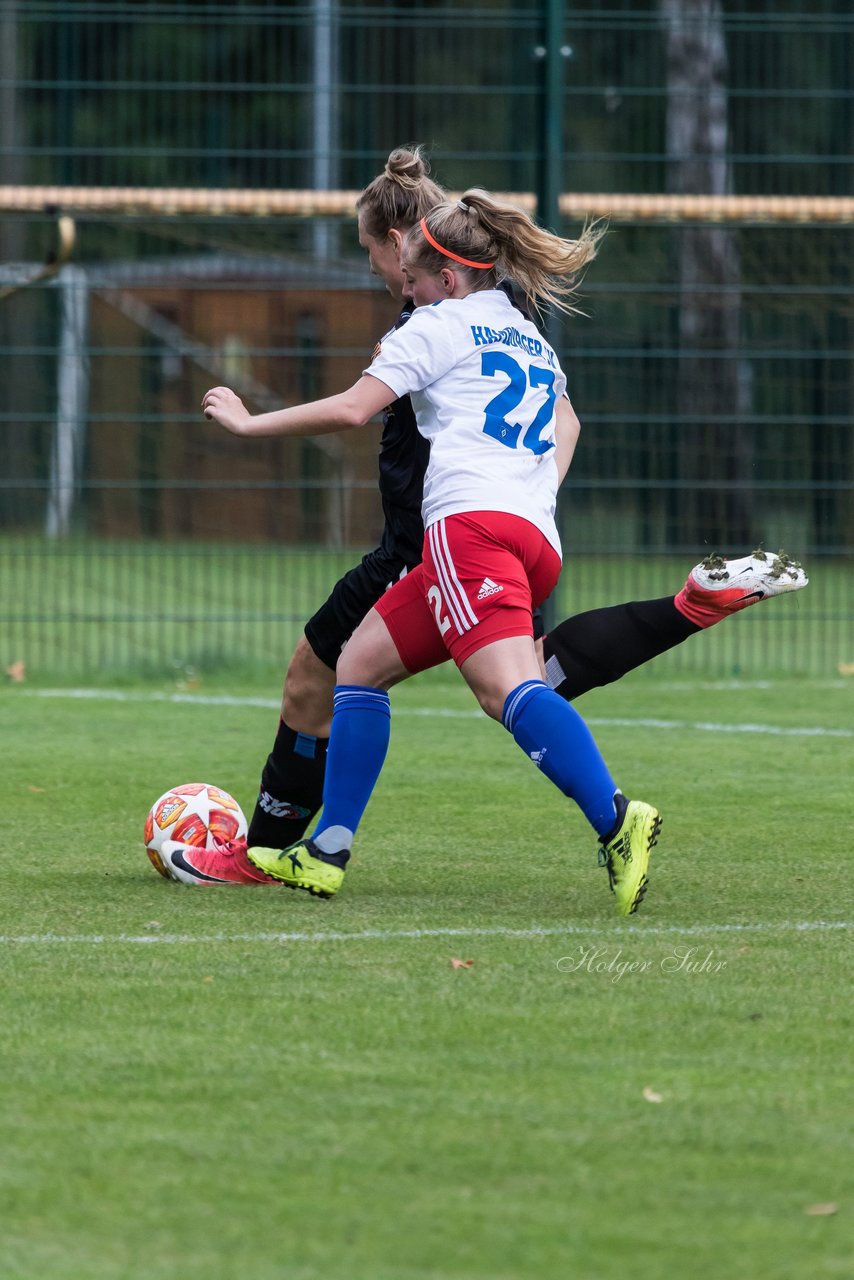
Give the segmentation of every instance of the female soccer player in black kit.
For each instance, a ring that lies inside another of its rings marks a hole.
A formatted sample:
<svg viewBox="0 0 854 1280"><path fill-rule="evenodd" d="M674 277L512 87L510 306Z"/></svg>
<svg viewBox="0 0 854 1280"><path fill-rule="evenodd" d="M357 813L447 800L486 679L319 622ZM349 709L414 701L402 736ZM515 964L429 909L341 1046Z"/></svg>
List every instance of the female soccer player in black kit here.
<svg viewBox="0 0 854 1280"><path fill-rule="evenodd" d="M424 534L421 516L422 487L429 446L418 431L409 398L404 396L386 409L379 456L379 485L385 521L381 543L339 581L322 607L309 619L286 672L279 730L262 774L259 794L249 828L248 845L284 848L298 841L321 806L336 664L344 644L386 589L420 562ZM569 701L592 688L609 683L702 630L762 598L807 585L801 568L785 558L759 552L732 562L713 556L694 568L678 595L592 610L560 622L543 640L543 658L547 683ZM432 178L420 147L393 150L383 171L364 191L357 202L360 244L368 253L372 272L381 277L394 298L404 301L400 254L405 233L446 197ZM407 322L412 306L405 302L395 329ZM578 421L572 413L572 434L577 437ZM235 873L234 881L248 883L251 879Z"/></svg>

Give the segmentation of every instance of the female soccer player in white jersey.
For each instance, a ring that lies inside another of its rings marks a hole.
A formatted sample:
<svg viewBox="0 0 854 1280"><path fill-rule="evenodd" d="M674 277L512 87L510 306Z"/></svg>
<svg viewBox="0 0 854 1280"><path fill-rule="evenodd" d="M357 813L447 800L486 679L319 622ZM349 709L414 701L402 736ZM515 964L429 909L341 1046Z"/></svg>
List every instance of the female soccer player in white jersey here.
<svg viewBox="0 0 854 1280"><path fill-rule="evenodd" d="M251 845L286 847L303 837L321 806L337 661L346 642L391 582L406 575L420 562L424 533L421 510L429 443L418 431L409 396L402 396L384 409L378 459L378 482L384 520L379 544L344 574L307 622L287 666L279 721L272 746L263 767L248 836ZM792 561L760 553L725 564L716 556L695 567L679 593L591 609L556 622L542 642L547 683L569 702L594 687L614 682L631 670L759 600L806 585L806 575ZM405 234L448 196L433 179L421 146L394 148L382 169L357 198L359 242L368 255L371 268L403 308L394 328L401 328L412 314L412 301L404 301L400 254ZM203 855L187 851L182 872L194 883L259 883L253 869L220 859L217 877L193 879L189 860ZM566 419L568 441L579 426L564 402L557 412ZM534 638L543 636L540 610L534 612Z"/></svg>
<svg viewBox="0 0 854 1280"><path fill-rule="evenodd" d="M432 445L424 488L425 541L423 563L385 593L357 629L339 660L322 815L312 835L286 850L251 847L246 857L263 876L326 897L339 889L355 832L383 765L389 739L389 688L408 676L452 657L488 715L501 720L523 751L583 811L599 837L620 914L635 912L646 890L649 857L662 821L655 807L620 793L580 715L543 682L532 639L531 610L551 593L560 572L560 544L554 518L557 489L569 459L555 426L572 415L565 397L566 379L552 348L497 285L510 276L533 307L543 303L570 308L574 280L595 255L597 235L587 232L577 241L564 240L538 227L525 214L474 189L461 200L434 208L407 236L402 254L407 290L417 308L407 325L388 336L369 369L349 391L319 401L253 417L226 387L208 392L202 405L208 416L241 435L305 435L364 425L393 400L410 393L419 430Z"/></svg>

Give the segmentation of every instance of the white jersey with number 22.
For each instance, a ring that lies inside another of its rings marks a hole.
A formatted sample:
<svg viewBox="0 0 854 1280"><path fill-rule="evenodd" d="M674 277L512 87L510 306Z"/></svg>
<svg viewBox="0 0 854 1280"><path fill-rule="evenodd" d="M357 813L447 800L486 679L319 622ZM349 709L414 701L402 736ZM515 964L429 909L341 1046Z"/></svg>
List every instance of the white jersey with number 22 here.
<svg viewBox="0 0 854 1280"><path fill-rule="evenodd" d="M430 441L430 458L424 482L423 516L425 527L450 514L479 510L500 511L521 516L537 526L560 554L560 543L554 519L558 478L555 454L555 403L565 392L566 380L554 352L531 321L527 320L502 290L487 290L417 308L406 325L384 337L380 351L366 372L385 383L397 397L410 394L420 433Z"/></svg>

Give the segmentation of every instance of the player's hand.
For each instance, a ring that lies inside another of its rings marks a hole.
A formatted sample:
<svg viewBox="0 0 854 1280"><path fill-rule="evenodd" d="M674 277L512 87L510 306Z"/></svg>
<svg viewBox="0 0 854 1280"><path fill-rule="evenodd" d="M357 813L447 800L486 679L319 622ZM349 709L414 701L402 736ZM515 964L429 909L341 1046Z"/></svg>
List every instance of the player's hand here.
<svg viewBox="0 0 854 1280"><path fill-rule="evenodd" d="M205 416L236 434L242 434L244 428L252 417L239 397L227 387L216 387L207 391L201 403Z"/></svg>

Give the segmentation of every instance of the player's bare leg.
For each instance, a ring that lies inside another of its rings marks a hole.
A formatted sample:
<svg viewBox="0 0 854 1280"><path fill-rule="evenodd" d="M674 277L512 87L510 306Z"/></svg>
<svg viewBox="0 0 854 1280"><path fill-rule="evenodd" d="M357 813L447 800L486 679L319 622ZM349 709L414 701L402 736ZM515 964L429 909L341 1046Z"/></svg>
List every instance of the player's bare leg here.
<svg viewBox="0 0 854 1280"><path fill-rule="evenodd" d="M487 715L496 720L501 721L506 699L510 691L526 680L543 681L543 675L534 640L528 636L515 636L501 639L483 647L463 662L460 668L461 673Z"/></svg>
<svg viewBox="0 0 854 1280"><path fill-rule="evenodd" d="M298 732L320 738L329 738L332 715L333 692L336 681L336 673L317 657L307 639L303 634L296 645L286 673L283 689L281 719Z"/></svg>

